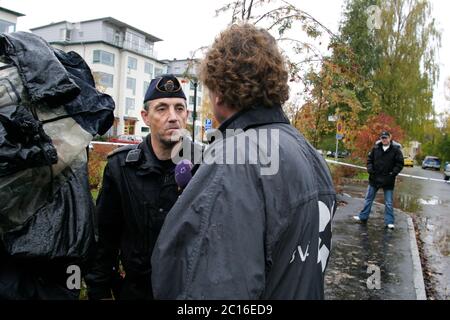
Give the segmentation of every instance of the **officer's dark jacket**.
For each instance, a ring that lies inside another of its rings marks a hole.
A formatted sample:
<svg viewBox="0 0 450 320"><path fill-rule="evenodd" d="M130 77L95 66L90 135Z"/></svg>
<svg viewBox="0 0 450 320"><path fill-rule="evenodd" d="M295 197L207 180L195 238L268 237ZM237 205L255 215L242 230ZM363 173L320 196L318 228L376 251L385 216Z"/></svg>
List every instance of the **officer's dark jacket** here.
<svg viewBox="0 0 450 320"><path fill-rule="evenodd" d="M384 151L382 142L378 142L369 154L367 162L367 170L369 174L369 182L371 186L378 188L383 188L389 190L394 189L396 176L400 173L404 165L404 160L402 152L399 145L391 142L389 149Z"/></svg>
<svg viewBox="0 0 450 320"><path fill-rule="evenodd" d="M93 299L99 299L110 298L112 290L116 299L152 299L150 271L150 259L153 248L165 218L167 214L177 200L179 193L174 177L174 165L170 160L162 162L157 159L152 149L149 137L138 146L132 146L122 147L109 156L107 165L104 172L103 185L97 201L98 235L97 253L94 265L86 278L89 297ZM119 278L117 267L119 257L126 275L123 281Z"/></svg>

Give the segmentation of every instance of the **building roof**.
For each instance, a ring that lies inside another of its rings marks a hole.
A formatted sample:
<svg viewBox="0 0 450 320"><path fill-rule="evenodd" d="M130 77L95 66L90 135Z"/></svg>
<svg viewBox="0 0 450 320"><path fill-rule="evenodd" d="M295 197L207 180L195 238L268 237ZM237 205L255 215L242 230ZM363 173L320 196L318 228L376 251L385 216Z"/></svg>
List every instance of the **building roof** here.
<svg viewBox="0 0 450 320"><path fill-rule="evenodd" d="M139 52L124 48L102 40L98 40L94 41L74 41L70 42L60 41L50 41L49 44L54 45L58 45L66 47L67 46L81 45L98 44L103 44L117 48L122 50L127 51L139 56L152 60L164 65L167 65L167 62L164 60L158 60L157 58L140 53Z"/></svg>
<svg viewBox="0 0 450 320"><path fill-rule="evenodd" d="M163 40L152 35L134 27L128 24L111 17L105 17L103 18L89 20L78 22L81 24L91 22L101 21L108 22L114 25L131 29L136 31L144 35L148 38L153 42L156 42L161 41ZM36 27L29 30L33 31L45 28L56 25L66 23L70 23L72 22L65 21L59 21L61 22L52 23L47 25Z"/></svg>
<svg viewBox="0 0 450 320"><path fill-rule="evenodd" d="M24 14L10 10L3 7L0 7L0 11L15 15L15 16L20 17L25 16Z"/></svg>

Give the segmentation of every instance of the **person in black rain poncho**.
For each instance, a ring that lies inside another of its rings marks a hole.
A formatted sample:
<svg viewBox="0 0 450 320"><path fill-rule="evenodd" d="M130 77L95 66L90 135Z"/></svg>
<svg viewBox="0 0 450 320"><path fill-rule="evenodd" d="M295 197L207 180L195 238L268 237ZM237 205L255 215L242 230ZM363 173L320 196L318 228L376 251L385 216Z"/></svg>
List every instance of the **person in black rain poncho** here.
<svg viewBox="0 0 450 320"><path fill-rule="evenodd" d="M97 91L90 69L82 58L74 52L65 52L51 47L42 39L34 34L19 32L8 34L0 34L0 299L79 299L81 279L89 263L94 242L94 207L89 188L87 165L87 147L95 135L103 135L108 131L114 120L114 103L111 97Z"/></svg>

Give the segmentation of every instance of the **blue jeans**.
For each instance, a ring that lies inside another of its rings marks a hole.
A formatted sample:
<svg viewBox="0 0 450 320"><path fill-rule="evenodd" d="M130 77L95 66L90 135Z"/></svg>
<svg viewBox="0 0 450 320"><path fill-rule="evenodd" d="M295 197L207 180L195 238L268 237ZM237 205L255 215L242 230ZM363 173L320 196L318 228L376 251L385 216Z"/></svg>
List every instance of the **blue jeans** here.
<svg viewBox="0 0 450 320"><path fill-rule="evenodd" d="M362 220L368 220L370 215L373 202L379 189L369 185L365 199L364 207L358 217ZM385 216L384 220L386 225L390 224L394 224L395 221L393 207L393 190L387 190L383 189L384 193L385 209Z"/></svg>

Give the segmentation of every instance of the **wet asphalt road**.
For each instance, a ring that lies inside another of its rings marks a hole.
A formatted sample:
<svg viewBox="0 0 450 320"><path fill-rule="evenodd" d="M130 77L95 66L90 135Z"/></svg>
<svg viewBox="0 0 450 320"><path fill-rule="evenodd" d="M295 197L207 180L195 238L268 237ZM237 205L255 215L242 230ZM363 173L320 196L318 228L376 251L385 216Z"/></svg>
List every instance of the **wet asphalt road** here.
<svg viewBox="0 0 450 320"><path fill-rule="evenodd" d="M358 214L363 206L363 199L339 195L340 204L333 220L333 241L330 259L325 278L325 296L327 300L416 300L417 296L414 284L413 263L408 228L407 215L396 210L396 230L389 230L384 227L384 205L374 204L369 222L365 224L356 223L351 217ZM370 287L367 282L374 273L369 266L373 266L380 269L379 288Z"/></svg>
<svg viewBox="0 0 450 320"><path fill-rule="evenodd" d="M395 199L394 206L408 213L415 217L419 227L422 241L424 241L424 249L428 260L428 264L432 272L431 276L436 292L436 298L441 299L450 299L450 184L444 182L442 172L428 170L424 170L420 167L406 168L401 173L442 180L442 182L429 181L402 177L399 178L394 193ZM358 197L363 197L367 188L363 185L347 185L343 187L343 192ZM377 202L383 203L382 190L377 196Z"/></svg>

